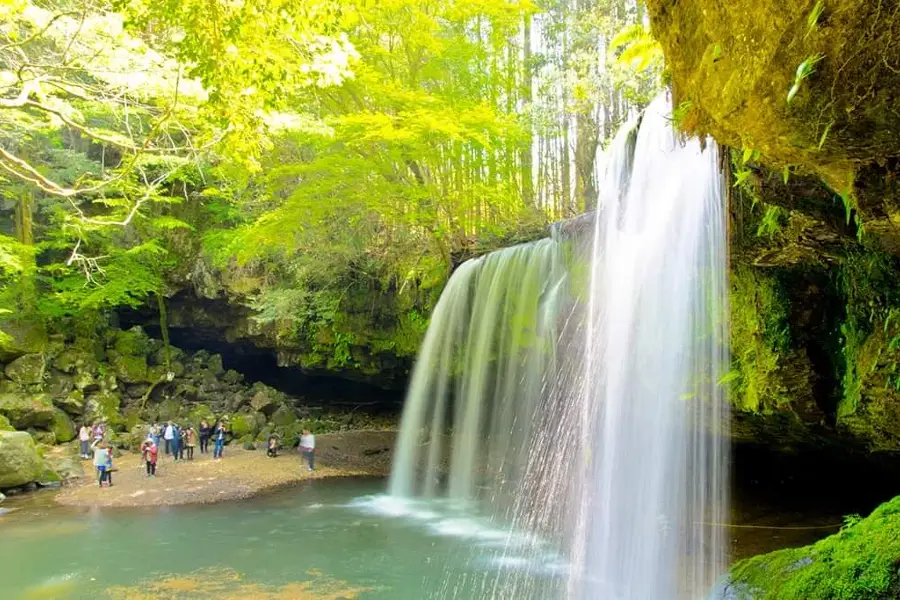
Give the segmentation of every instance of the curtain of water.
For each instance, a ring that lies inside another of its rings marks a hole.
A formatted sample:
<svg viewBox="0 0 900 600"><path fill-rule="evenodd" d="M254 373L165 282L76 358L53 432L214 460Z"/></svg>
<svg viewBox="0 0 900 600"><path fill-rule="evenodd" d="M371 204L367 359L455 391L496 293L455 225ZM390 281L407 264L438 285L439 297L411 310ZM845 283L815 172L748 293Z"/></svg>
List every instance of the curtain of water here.
<svg viewBox="0 0 900 600"><path fill-rule="evenodd" d="M708 525L726 520L726 402L719 381L727 367L726 308L727 297L725 220L717 150L711 141L704 147L699 140L678 141L671 126L668 99L660 97L647 109L638 130L627 179L619 167L629 161L613 159L608 170L594 242L585 382L580 410L587 422L579 521L574 530L582 532L573 545L568 597L662 600L703 597L724 566L725 547L720 528ZM625 140L620 140L618 152L629 154Z"/></svg>
<svg viewBox="0 0 900 600"><path fill-rule="evenodd" d="M704 596L724 566L725 547L720 528L708 525L726 520L727 405L719 381L728 365L725 215L716 145L678 140L671 129L669 100L661 96L650 105L639 123L625 126L607 156L593 240L552 239L499 251L462 265L453 275L436 308L414 372L405 407L390 485L392 495L488 500L491 517L549 541L568 560L562 579L550 586L533 574L537 564L547 561L546 545L509 545L500 556L523 566L484 578L480 598L626 600L691 600Z"/></svg>
<svg viewBox="0 0 900 600"><path fill-rule="evenodd" d="M455 271L438 303L415 366L405 405L389 488L392 495L405 497L442 495L458 500L471 500L483 490L493 497L510 493L506 483L517 481L527 459L527 445L531 437L532 419L556 359L556 309L563 280L558 244L550 238L533 243L513 247L464 263Z"/></svg>

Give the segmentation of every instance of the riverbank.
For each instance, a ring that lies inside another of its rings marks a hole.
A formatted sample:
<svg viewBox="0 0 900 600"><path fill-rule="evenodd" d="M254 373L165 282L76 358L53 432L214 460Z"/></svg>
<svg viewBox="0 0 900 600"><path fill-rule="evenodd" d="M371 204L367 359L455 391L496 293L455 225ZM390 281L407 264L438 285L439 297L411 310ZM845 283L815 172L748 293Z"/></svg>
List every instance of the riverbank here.
<svg viewBox="0 0 900 600"><path fill-rule="evenodd" d="M56 499L59 504L78 507L140 507L203 504L243 499L277 488L312 479L354 476L387 476L390 468L391 454L396 435L394 431L356 431L317 435L316 471L309 472L295 448L284 452L276 458L269 458L263 449L245 450L234 445L226 447L224 458L218 461L212 459L211 453L201 455L197 452L193 461L174 461L168 456L160 456L156 477L148 478L139 455L129 452L116 459L112 487L100 488L92 475L94 467L84 460L85 477L63 490Z"/></svg>

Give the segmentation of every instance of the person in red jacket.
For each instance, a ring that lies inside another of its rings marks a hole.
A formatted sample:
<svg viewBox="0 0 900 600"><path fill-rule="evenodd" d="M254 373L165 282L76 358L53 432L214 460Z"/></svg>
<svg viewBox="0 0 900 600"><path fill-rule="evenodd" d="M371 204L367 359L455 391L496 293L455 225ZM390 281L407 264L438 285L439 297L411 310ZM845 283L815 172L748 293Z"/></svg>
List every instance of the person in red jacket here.
<svg viewBox="0 0 900 600"><path fill-rule="evenodd" d="M155 477L158 454L158 448L152 439L147 438L141 447L142 455L145 461L146 467L147 477Z"/></svg>

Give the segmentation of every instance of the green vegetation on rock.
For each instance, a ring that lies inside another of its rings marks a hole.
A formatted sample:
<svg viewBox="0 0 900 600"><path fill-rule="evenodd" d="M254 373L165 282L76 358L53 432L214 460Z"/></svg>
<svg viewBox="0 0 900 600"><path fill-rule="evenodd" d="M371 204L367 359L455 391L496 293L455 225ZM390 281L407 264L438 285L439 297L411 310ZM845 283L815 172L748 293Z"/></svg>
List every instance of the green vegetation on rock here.
<svg viewBox="0 0 900 600"><path fill-rule="evenodd" d="M0 430L0 489L10 488L41 480L45 470L44 464L32 438L28 433Z"/></svg>
<svg viewBox="0 0 900 600"><path fill-rule="evenodd" d="M810 546L782 550L741 561L732 568L726 597L735 600L890 600L900 597L900 571L896 562L900 553L900 496L882 505L865 519L850 518L840 532Z"/></svg>
<svg viewBox="0 0 900 600"><path fill-rule="evenodd" d="M789 350L789 327L786 314L787 302L776 280L745 267L738 267L731 272L731 345L734 370L728 376L732 381L734 403L742 410L760 412L781 406L790 401L785 386L778 376L783 357Z"/></svg>

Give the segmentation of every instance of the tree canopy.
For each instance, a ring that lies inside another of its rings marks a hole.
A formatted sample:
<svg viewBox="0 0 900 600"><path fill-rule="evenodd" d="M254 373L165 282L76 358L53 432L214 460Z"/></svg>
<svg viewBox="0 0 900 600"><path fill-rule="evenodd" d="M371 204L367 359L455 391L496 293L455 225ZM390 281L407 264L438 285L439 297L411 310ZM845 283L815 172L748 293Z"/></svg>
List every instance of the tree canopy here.
<svg viewBox="0 0 900 600"><path fill-rule="evenodd" d="M596 195L596 154L620 122L659 86L656 75L622 69L620 29L644 23L640 6L622 0L313 0L301 3L284 0L7 0L0 5L0 187L6 224L0 232L0 275L3 279L2 308L52 326L125 305L136 306L190 287L200 296L225 295L252 308L261 322L278 322L294 336L350 335L350 324L341 322L351 290L391 295L412 330L418 329L458 256L533 235L551 221L592 208Z"/></svg>

